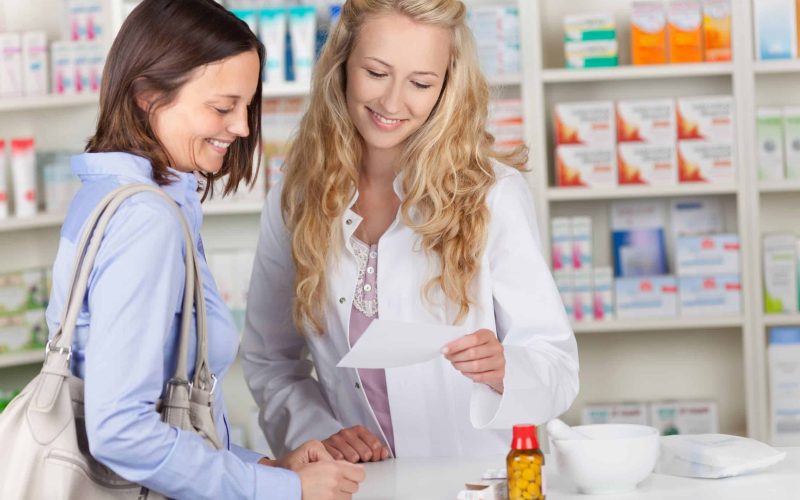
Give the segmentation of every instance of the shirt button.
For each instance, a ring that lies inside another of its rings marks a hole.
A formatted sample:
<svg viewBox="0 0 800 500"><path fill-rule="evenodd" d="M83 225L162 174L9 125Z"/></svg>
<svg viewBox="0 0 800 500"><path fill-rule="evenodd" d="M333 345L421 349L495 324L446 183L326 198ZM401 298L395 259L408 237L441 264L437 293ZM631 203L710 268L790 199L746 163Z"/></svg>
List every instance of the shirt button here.
<svg viewBox="0 0 800 500"><path fill-rule="evenodd" d="M355 382L355 388L357 389L361 389L361 386L359 382Z"/></svg>
<svg viewBox="0 0 800 500"><path fill-rule="evenodd" d="M368 292L372 290L372 289L371 285L368 284L364 286L364 291Z"/></svg>
<svg viewBox="0 0 800 500"><path fill-rule="evenodd" d="M348 225L351 225L352 223L352 219L348 219L344 222Z"/></svg>
<svg viewBox="0 0 800 500"><path fill-rule="evenodd" d="M366 270L367 273L369 274L373 274L375 270L374 269L373 267L368 267Z"/></svg>
<svg viewBox="0 0 800 500"><path fill-rule="evenodd" d="M377 252L373 251L371 253L370 251L369 257L373 259L377 258Z"/></svg>
<svg viewBox="0 0 800 500"><path fill-rule="evenodd" d="M344 297L340 297L339 302L340 304L344 304L346 302L346 298Z"/></svg>

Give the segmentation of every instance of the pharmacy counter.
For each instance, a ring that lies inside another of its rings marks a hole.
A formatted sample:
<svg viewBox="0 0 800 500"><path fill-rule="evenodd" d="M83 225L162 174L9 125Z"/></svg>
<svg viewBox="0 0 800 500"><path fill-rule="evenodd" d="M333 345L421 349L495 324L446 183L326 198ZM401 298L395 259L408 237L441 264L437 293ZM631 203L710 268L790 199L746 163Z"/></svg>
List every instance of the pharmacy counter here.
<svg viewBox="0 0 800 500"><path fill-rule="evenodd" d="M800 496L800 447L782 449L789 453L782 462L760 473L744 476L714 480L683 478L657 474L653 474L641 484L637 490L626 495L596 496L581 495L548 464L546 475L548 500L580 500L616 498L631 500L703 499L748 500L758 499L781 500L797 500ZM454 500L465 482L477 480L486 469L504 468L504 457L481 459L398 459L366 464L367 478L355 496L355 500Z"/></svg>

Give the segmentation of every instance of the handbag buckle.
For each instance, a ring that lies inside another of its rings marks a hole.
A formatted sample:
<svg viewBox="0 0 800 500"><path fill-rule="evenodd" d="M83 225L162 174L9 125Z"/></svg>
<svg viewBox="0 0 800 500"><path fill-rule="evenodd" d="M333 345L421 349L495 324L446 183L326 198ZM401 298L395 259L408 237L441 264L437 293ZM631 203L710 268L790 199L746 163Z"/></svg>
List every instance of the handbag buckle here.
<svg viewBox="0 0 800 500"><path fill-rule="evenodd" d="M72 349L70 345L70 347L53 347L49 339L46 345L45 360L46 363L48 357L49 357L50 353L54 352L60 354L66 354L68 362L71 358Z"/></svg>

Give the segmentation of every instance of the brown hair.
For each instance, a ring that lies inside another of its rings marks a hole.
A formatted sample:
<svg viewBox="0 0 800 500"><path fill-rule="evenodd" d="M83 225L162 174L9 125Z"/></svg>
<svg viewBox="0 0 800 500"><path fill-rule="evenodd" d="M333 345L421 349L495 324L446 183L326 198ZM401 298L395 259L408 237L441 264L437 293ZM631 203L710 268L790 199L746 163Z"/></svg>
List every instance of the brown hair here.
<svg viewBox="0 0 800 500"><path fill-rule="evenodd" d="M124 151L146 158L152 163L154 181L160 185L171 183L169 155L150 127L150 114L171 102L196 68L252 50L258 53L261 68L256 93L248 108L249 136L237 139L231 145L220 170L215 174L206 174L206 195L213 192L213 180L228 174L223 194L234 192L241 181L250 182L254 179L253 162L256 151L260 154L262 79L265 49L246 24L213 0L143 0L126 19L112 45L105 65L100 95L100 111L96 132L86 146L86 152L103 152ZM136 98L142 93L152 93L157 97L146 112L137 105Z"/></svg>

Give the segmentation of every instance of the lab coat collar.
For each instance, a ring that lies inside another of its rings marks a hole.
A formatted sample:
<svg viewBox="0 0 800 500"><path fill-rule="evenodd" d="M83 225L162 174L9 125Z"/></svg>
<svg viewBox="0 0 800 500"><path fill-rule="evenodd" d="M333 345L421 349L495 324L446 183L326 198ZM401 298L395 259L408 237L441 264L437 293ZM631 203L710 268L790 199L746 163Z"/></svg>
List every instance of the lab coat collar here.
<svg viewBox="0 0 800 500"><path fill-rule="evenodd" d="M71 160L71 171L85 183L92 182L96 176L115 176L127 178L134 182L152 185L157 185L153 179L152 165L148 159L125 152L110 152L106 153L85 153L73 156ZM198 183L194 173L178 171L170 167L169 171L172 176L173 182L159 187L181 206L190 205L191 200L196 199Z"/></svg>

